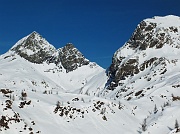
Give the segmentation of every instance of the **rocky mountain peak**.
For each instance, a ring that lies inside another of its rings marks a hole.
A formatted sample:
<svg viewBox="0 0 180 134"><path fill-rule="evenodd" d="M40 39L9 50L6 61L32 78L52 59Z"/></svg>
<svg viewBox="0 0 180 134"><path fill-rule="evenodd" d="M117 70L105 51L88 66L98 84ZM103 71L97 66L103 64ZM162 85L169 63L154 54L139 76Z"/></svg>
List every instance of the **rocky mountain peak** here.
<svg viewBox="0 0 180 134"><path fill-rule="evenodd" d="M179 31L179 26L178 17L172 16L156 17L144 20L140 23L130 39L126 42L124 46L115 52L112 63L109 69L105 70L95 64L88 61L76 47L71 43L57 50L38 34L34 32L17 42L15 46L8 52L0 56L0 98L1 102L0 109L0 130L2 134L32 134L34 133L45 134L71 133L76 134L93 133L95 134L100 133L104 134L115 133L127 133L138 134L142 133L161 134L161 133L172 134L179 133L180 129L178 124L180 117L179 113L180 105L180 51L178 45L180 44ZM30 63L38 63L43 63L42 65ZM65 73L65 71L73 71L69 73ZM26 61L22 58L25 58L31 62Z"/></svg>
<svg viewBox="0 0 180 134"><path fill-rule="evenodd" d="M35 36L40 37L42 36L38 33L39 32L34 31L30 34L29 34L28 38L29 37L35 38Z"/></svg>
<svg viewBox="0 0 180 134"><path fill-rule="evenodd" d="M38 33L35 31L18 41L10 50L10 51L14 52L27 60L33 63L40 64L44 62L56 64L61 71L62 67L68 72L72 71L84 65L88 65L89 64L89 60L86 59L80 51L77 48L76 49L72 43L68 43L63 47L57 50L54 46L53 46L45 39Z"/></svg>
<svg viewBox="0 0 180 134"><path fill-rule="evenodd" d="M157 49L161 48L165 45L167 44L173 46L173 47L179 47L179 46L177 43L176 46L174 46L173 42L177 40L178 40L180 32L180 17L169 15L170 16L160 17L155 17L150 19L146 19L141 22L137 27L130 40L126 43L130 45L128 46L135 49L137 48L141 50L146 50L146 48L153 48L153 47Z"/></svg>
<svg viewBox="0 0 180 134"><path fill-rule="evenodd" d="M11 49L11 51L13 51L30 62L39 64L45 61L47 57L48 57L54 53L56 49L47 41L39 34L35 31L30 34L17 42Z"/></svg>
<svg viewBox="0 0 180 134"><path fill-rule="evenodd" d="M75 70L75 69L84 65L88 65L89 63L89 62L78 49L74 47L74 46L72 43L68 43L67 45L62 48L61 48L57 51L59 51L59 58L63 67L67 70L67 72Z"/></svg>
<svg viewBox="0 0 180 134"><path fill-rule="evenodd" d="M158 72L163 73L161 71L166 70L167 70L166 65L168 62L166 61L171 61L177 59L177 54L179 53L180 43L180 18L176 16L170 15L169 16L161 17L155 17L150 19L146 19L140 22L140 23L135 30L131 37L124 45L124 46L115 52L111 66L109 67L108 74L110 78L108 82L109 84L110 82L109 89L113 90L117 87L124 84L128 77L129 80L135 76L140 74L146 71L147 69L159 66L162 70Z"/></svg>

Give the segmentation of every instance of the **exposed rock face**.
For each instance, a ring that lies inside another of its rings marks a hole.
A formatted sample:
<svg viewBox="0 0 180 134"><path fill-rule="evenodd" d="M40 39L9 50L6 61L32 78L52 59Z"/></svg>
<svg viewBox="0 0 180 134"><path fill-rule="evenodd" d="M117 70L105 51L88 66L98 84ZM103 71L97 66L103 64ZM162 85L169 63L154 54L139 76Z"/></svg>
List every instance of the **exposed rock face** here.
<svg viewBox="0 0 180 134"><path fill-rule="evenodd" d="M125 44L123 47L116 51L113 57L112 63L108 70L109 80L110 85L109 83L108 89L113 90L119 85L123 84L125 79L133 76L142 72L146 70L146 68L151 67L157 66L164 62L165 62L170 59L164 58L168 52L170 55L174 55L174 53L180 46L180 25L179 27L180 22L180 18L176 16L167 16L165 17L157 17L150 19L143 20L137 27L132 36ZM170 23L173 22L177 22L177 24L175 23ZM168 48L170 48L170 51L168 51Z"/></svg>
<svg viewBox="0 0 180 134"><path fill-rule="evenodd" d="M32 33L18 42L11 50L16 52L19 55L29 61L33 63L41 64L42 63L47 59L47 57L51 56L56 50L53 46L48 43L43 37L36 32L34 32Z"/></svg>
<svg viewBox="0 0 180 134"><path fill-rule="evenodd" d="M74 45L70 43L68 44L64 47L60 49L59 50L59 58L63 67L68 71L66 72L72 71L84 65L88 65L89 63L89 62L82 54L78 49L73 46Z"/></svg>
<svg viewBox="0 0 180 134"><path fill-rule="evenodd" d="M17 42L14 47L12 47L11 51L13 51L22 57L29 61L33 63L40 64L44 62L57 64L58 68L62 69L63 66L64 68L65 70L66 68L66 72L72 71L84 65L88 65L89 63L89 61L83 56L81 52L70 43L63 47L57 50L55 50L57 49L53 46L40 35L36 32L31 33L31 34Z"/></svg>

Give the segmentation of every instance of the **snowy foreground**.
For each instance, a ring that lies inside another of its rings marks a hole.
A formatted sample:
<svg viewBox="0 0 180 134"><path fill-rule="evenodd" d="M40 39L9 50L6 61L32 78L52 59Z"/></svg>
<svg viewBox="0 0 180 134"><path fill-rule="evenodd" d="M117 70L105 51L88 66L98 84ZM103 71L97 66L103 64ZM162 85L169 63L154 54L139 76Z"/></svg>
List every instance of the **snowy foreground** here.
<svg viewBox="0 0 180 134"><path fill-rule="evenodd" d="M26 46L27 39L30 35L24 38L14 45L10 51L0 56L0 113L1 117L0 122L0 133L5 134L33 134L37 133L46 134L120 134L169 134L180 133L178 130L180 119L180 67L180 26L176 22L180 21L179 17L173 16L168 16L164 18L158 17L151 19L143 20L148 24L157 23L152 32L152 39L156 38L155 34L160 35L165 32L164 38L168 37L168 41L164 42L163 46L155 46L151 47L147 46L142 51L140 47L134 48L131 46L132 41L127 42L123 47L116 51L113 58L114 68L105 70L95 63L89 62L85 59L87 63L80 61L81 65L77 62L78 65L73 68L64 68L62 62L55 63L44 60L42 63L36 63L30 62L28 56L39 54L39 50L38 44L33 52L30 46ZM61 56L65 50L61 49L56 50L53 46L43 39L43 41L39 41L43 44L43 50L47 49L47 55L53 55L56 62L57 53L60 52ZM133 70L127 73L123 72L126 66L132 69L133 64ZM36 32L33 41L42 40ZM73 48L79 57L82 59L82 55ZM126 78L117 79L120 74ZM142 27L143 34L150 33L150 31L143 31ZM115 67L116 74L111 73ZM174 28L168 28L175 23ZM21 56L26 54L26 58ZM42 62L39 58L37 62ZM75 62L70 65L74 66ZM69 71L67 72L68 69L74 69Z"/></svg>

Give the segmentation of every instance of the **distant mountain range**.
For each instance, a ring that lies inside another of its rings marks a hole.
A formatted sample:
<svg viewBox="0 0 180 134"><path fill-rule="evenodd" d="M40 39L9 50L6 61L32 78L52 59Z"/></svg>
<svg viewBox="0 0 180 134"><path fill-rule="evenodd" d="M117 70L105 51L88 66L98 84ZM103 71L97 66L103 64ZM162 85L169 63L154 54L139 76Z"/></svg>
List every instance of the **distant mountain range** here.
<svg viewBox="0 0 180 134"><path fill-rule="evenodd" d="M112 58L112 63L106 70L85 58L83 55L73 44L69 43L64 47L57 49L47 41L38 32L33 32L20 40L7 52L0 57L0 133L5 134L33 134L37 133L46 134L111 134L109 133L118 134L150 134L167 134L180 133L180 128L178 122L180 122L180 57L180 17L171 15L163 17L157 17L143 20L137 27L129 40L120 48L115 52Z"/></svg>

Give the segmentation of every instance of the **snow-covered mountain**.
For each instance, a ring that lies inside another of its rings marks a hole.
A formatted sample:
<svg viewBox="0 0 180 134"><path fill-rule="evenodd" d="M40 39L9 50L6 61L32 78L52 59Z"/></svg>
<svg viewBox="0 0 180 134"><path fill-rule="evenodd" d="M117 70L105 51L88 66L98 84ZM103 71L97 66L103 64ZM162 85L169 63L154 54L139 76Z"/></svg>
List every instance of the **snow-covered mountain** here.
<svg viewBox="0 0 180 134"><path fill-rule="evenodd" d="M165 133L169 134L178 133L178 121L180 122L179 108L180 94L180 57L180 17L170 15L163 17L155 17L151 19L145 19L138 25L131 37L124 45L116 51L113 57L112 63L109 68L105 70L96 64L85 58L81 52L70 43L61 48L57 49L36 32L32 33L18 41L8 52L0 56L0 99L1 103L0 108L0 129L1 133L12 134L33 134L37 133L48 134L52 133L57 134L69 134L73 133L78 134L107 134L112 133L117 134L121 133L128 134L151 133L154 134Z"/></svg>
<svg viewBox="0 0 180 134"><path fill-rule="evenodd" d="M72 71L83 65L88 65L89 63L89 62L81 53L78 49L73 46L73 44L69 43L65 46L62 48L58 49L58 50L47 41L38 33L34 31L29 35L18 41L11 49L11 51L12 51L24 58L32 63L40 64L44 62L50 63L54 63L59 66L60 69L64 68L67 72Z"/></svg>
<svg viewBox="0 0 180 134"><path fill-rule="evenodd" d="M47 41L40 35L36 32L34 31L29 35L18 41L11 49L11 51L13 51L17 54L29 61L33 63L37 63L38 64L42 63L50 56L54 53L55 53L56 49L55 50L54 46L50 45L48 41Z"/></svg>

